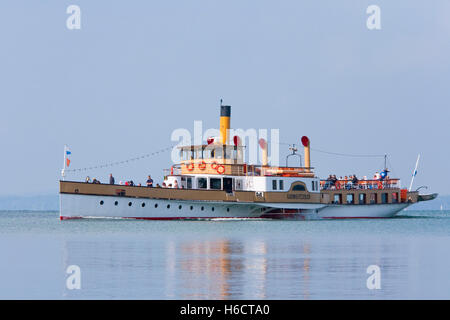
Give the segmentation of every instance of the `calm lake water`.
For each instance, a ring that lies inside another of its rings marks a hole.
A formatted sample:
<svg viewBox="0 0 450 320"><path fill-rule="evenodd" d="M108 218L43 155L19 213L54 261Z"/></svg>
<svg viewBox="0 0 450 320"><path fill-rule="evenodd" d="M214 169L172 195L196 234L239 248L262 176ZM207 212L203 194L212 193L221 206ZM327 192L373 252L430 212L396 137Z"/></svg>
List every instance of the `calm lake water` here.
<svg viewBox="0 0 450 320"><path fill-rule="evenodd" d="M406 211L394 219L320 221L148 221L114 220L82 220L60 221L57 212L0 212L0 299L450 299L450 211ZM366 268L371 265L379 265L381 273L381 289L369 290L366 284L369 275ZM68 290L66 269L72 265L80 266L81 289Z"/></svg>

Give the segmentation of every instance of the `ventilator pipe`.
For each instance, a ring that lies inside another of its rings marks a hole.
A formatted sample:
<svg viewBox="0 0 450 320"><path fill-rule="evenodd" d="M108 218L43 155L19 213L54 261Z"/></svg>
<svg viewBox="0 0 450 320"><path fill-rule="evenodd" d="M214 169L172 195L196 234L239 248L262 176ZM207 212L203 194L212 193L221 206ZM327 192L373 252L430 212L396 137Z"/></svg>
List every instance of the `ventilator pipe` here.
<svg viewBox="0 0 450 320"><path fill-rule="evenodd" d="M267 166L268 164L268 154L267 143L265 139L261 138L259 141L259 144L261 148L262 152L262 166Z"/></svg>
<svg viewBox="0 0 450 320"><path fill-rule="evenodd" d="M307 168L308 173L311 167L310 160L310 141L308 137L304 136L301 139L301 141L304 147L305 166L305 168Z"/></svg>

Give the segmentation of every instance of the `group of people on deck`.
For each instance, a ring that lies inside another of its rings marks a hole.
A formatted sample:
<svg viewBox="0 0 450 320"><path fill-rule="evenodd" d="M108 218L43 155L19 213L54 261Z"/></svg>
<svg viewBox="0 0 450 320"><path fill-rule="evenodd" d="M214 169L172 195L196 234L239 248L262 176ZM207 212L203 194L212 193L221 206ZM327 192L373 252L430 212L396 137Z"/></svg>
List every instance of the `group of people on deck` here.
<svg viewBox="0 0 450 320"><path fill-rule="evenodd" d="M347 189L347 190L367 187L372 189L372 182L375 182L378 188L380 183L384 181L389 181L389 176L387 176L387 170L385 170L380 173L376 172L374 175L373 180L367 180L367 177L365 175L360 181L355 174L338 178L334 175L329 175L324 184L323 187L324 190L335 189Z"/></svg>
<svg viewBox="0 0 450 320"><path fill-rule="evenodd" d="M148 175L145 186L147 187L166 188L179 188L178 182L176 179L173 184L167 184L163 181L162 185L158 184L154 185L154 182L150 175ZM122 181L119 182L119 185L132 186L137 186L141 187L142 185L141 183L135 184L132 179L124 182ZM99 180L95 178L91 181L91 178L88 176L85 181L87 183L102 184ZM109 174L109 184L112 185L116 184L114 176L111 174Z"/></svg>

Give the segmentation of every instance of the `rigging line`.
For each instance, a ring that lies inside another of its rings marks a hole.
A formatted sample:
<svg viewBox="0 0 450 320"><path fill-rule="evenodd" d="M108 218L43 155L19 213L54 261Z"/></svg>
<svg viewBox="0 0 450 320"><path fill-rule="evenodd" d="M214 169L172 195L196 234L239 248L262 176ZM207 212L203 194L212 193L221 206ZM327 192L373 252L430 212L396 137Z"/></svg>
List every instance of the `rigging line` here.
<svg viewBox="0 0 450 320"><path fill-rule="evenodd" d="M359 157L374 158L378 158L385 157L385 155L364 155L358 154L360 155L354 154L350 154L331 152L322 150L313 148L310 149L313 151L314 151L327 154L342 156L353 157Z"/></svg>
<svg viewBox="0 0 450 320"><path fill-rule="evenodd" d="M160 153L172 150L174 146L170 146L148 154L137 157L132 158L125 160L108 163L95 166L80 168L71 169L67 169L64 171L69 172L86 171L100 168L109 167L126 163L139 160L146 158L152 157L152 156L160 154Z"/></svg>
<svg viewBox="0 0 450 320"><path fill-rule="evenodd" d="M381 155L373 154L375 155L371 155L353 154L339 153L327 151L322 150L314 148L309 148L313 151L314 151L327 154L342 156L355 157L378 158L385 157L385 154ZM290 146L294 144L292 143L282 142L278 142L278 144L283 145L288 145ZM301 146L301 143L295 143L296 145ZM270 143L272 143L272 141L267 142Z"/></svg>

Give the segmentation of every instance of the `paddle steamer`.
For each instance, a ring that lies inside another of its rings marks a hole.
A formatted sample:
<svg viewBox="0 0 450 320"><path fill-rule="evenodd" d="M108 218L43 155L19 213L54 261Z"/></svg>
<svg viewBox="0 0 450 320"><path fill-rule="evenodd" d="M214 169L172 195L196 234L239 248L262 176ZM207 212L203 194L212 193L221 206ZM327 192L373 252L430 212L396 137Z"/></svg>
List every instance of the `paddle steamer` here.
<svg viewBox="0 0 450 320"><path fill-rule="evenodd" d="M260 140L263 158L261 166L244 163L244 145L239 137L229 138L231 107L220 105L220 137L209 139L207 144L184 146L180 147L181 161L169 169L164 181L165 187L128 186L68 181L60 181L60 219L87 218L123 218L168 220L175 219L261 219L265 218L302 219L371 218L385 218L392 217L403 209L419 201L434 199L437 195L419 195L419 191L411 191L401 188L400 180L387 178L374 180L361 180L356 183L341 180L335 181L331 185L317 176L310 164L310 141L306 136L302 137L305 165L300 167L282 166L272 166L268 164L267 142Z"/></svg>

